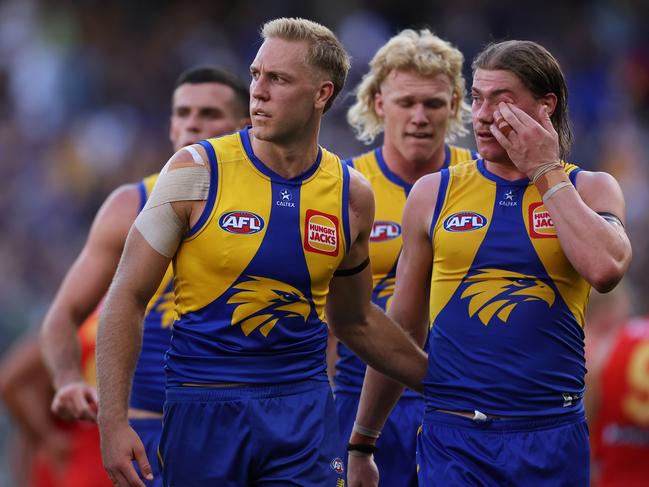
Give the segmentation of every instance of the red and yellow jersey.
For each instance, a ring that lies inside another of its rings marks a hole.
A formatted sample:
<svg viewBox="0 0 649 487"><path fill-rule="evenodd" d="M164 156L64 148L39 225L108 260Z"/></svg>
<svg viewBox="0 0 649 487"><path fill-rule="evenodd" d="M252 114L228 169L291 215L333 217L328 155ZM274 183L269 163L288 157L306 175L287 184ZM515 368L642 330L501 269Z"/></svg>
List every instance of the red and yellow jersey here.
<svg viewBox="0 0 649 487"><path fill-rule="evenodd" d="M600 378L600 405L591 438L594 457L598 466L599 476L598 487L637 487L649 485L649 318L633 320L619 331L602 371Z"/></svg>
<svg viewBox="0 0 649 487"><path fill-rule="evenodd" d="M185 238L174 258L176 312L179 317L173 328L172 344L167 356L168 384L173 385L217 383L282 383L317 377L325 379L325 355L327 328L324 322L324 306L333 272L337 269L349 247L349 172L337 156L319 147L317 159L305 173L293 179L284 179L264 165L254 154L247 129L238 133L201 142L208 154L210 167L210 189L204 212Z"/></svg>
<svg viewBox="0 0 649 487"><path fill-rule="evenodd" d="M402 215L408 195L412 186L390 170L384 159L381 147L344 162L358 171L369 181L375 196L375 219L370 239L370 255L373 277L372 301L386 311L394 292L398 258L401 252L402 244L401 229ZM335 377L336 391L360 393L365 373L365 364L359 359L344 344L339 343ZM474 159L477 155L468 149L447 145L445 147L445 158L441 169ZM406 391L405 395L411 395L412 391Z"/></svg>

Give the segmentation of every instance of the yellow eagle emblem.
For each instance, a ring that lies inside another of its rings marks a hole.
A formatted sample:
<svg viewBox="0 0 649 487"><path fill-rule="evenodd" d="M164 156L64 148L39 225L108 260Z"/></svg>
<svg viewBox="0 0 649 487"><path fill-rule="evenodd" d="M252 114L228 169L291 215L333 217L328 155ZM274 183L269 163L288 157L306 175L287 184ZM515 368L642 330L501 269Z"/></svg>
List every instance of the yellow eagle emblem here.
<svg viewBox="0 0 649 487"><path fill-rule="evenodd" d="M510 314L517 305L523 302L540 300L545 302L550 308L553 304L555 299L555 293L549 286L534 276L527 275L505 270L488 268L479 270L478 273L466 279L470 285L462 293L461 298L471 298L469 302L469 314L472 318L477 312L480 321L487 326L495 314L502 322L507 322Z"/></svg>
<svg viewBox="0 0 649 487"><path fill-rule="evenodd" d="M299 317L306 321L311 311L311 305L302 292L290 285L270 278L254 276L247 276L250 280L244 281L233 287L240 291L229 298L228 304L239 304L232 314L231 326L241 325L243 333L247 336L258 328L263 336L267 337L280 318Z"/></svg>

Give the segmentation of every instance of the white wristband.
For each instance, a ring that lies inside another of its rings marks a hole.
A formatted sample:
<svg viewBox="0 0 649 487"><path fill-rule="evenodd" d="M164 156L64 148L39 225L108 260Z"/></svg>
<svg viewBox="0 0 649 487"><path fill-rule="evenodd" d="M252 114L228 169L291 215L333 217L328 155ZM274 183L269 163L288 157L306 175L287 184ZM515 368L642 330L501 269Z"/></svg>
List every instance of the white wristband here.
<svg viewBox="0 0 649 487"><path fill-rule="evenodd" d="M545 204L556 192L557 192L564 188L572 186L573 185L569 182L567 181L563 181L556 184L550 188L543 194L542 199Z"/></svg>
<svg viewBox="0 0 649 487"><path fill-rule="evenodd" d="M381 431L368 428L361 425L356 422L354 422L352 431L360 434L367 437L377 439L381 436Z"/></svg>

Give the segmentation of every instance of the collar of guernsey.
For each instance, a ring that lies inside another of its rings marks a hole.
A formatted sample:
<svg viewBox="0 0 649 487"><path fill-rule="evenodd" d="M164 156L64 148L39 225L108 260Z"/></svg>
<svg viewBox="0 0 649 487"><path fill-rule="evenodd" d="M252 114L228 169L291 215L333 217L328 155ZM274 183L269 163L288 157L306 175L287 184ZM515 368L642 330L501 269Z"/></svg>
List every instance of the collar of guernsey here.
<svg viewBox="0 0 649 487"><path fill-rule="evenodd" d="M431 226L431 240L434 256L430 295L429 369L424 383L426 400L430 408L470 411L475 409L492 414L508 415L542 415L566 413L582 407L585 374L583 340L584 313L591 287L574 269L562 251L554 225L535 186L528 180L507 181L489 172L481 159L473 163L456 166L442 171L439 194ZM579 167L564 162L564 168L574 185Z"/></svg>
<svg viewBox="0 0 649 487"><path fill-rule="evenodd" d="M401 228L403 210L412 185L402 179L391 170L385 160L382 148L378 147L345 162L360 172L369 181L375 196L375 220L370 238L370 255L373 277L372 301L384 310L388 308L394 292L396 276L396 268L402 245ZM336 391L360 394L365 372L365 364L343 344L339 342L335 381ZM446 144L444 150L443 168L469 161L476 155L468 149ZM418 396L420 395L406 389L404 396Z"/></svg>
<svg viewBox="0 0 649 487"><path fill-rule="evenodd" d="M211 174L210 190L205 209L198 222L188 233L173 261L174 268L176 309L179 317L173 328L173 335L166 366L169 385L225 383L270 384L325 377L325 354L327 329L324 319L324 307L330 281L350 245L349 214L349 172L337 156L320 147L316 159L306 172L293 179L285 179L268 168L253 152L248 128L237 133L201 142L208 154Z"/></svg>

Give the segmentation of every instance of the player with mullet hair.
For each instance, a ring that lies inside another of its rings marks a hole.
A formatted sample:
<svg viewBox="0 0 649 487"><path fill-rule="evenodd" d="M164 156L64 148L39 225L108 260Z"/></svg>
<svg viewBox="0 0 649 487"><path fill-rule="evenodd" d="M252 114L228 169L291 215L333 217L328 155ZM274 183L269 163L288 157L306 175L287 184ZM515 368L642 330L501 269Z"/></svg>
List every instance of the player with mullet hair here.
<svg viewBox="0 0 649 487"><path fill-rule="evenodd" d="M418 368L411 380L423 385L425 406L424 422L417 441L418 485L562 485L589 486L589 444L582 397L584 392L584 315L591 285L602 293L611 290L621 280L631 261L631 246L624 230L625 202L616 179L605 173L582 171L564 161L570 146L566 84L557 60L543 47L531 41L508 41L489 45L473 62L472 119L477 147L482 158L423 177L414 185L405 207L403 221L403 250L397 271L396 290L388 313L422 344L429 322L428 367ZM402 390L392 381L368 368L356 421L368 430L380 430ZM377 485L371 478L376 468L370 456L355 457L348 469L351 487ZM368 451L375 440L366 436L357 439Z"/></svg>
<svg viewBox="0 0 649 487"><path fill-rule="evenodd" d="M370 301L372 285L367 246L375 208L371 189L362 176L343 165L338 157L317 145L321 119L342 87L349 67L348 55L331 30L310 20L281 18L266 23L262 30L263 42L251 64L251 128L224 137L203 141L175 154L167 164L149 200L130 231L120 264L101 315L97 346L100 407L99 418L104 466L117 486L143 486L130 461L135 458L144 473L149 461L126 417L130 381L139 349L140 321L150 297L173 259L177 319L166 361L167 385L162 437L159 451L165 485L182 486L298 485L327 486L344 484L344 456L332 394L327 378L325 355L327 336L325 314L334 333L368 363L405 381L413 374L412 357L425 367L425 354Z"/></svg>
<svg viewBox="0 0 649 487"><path fill-rule="evenodd" d="M371 185L376 199L375 221L370 239L370 255L373 277L372 301L383 309L387 309L392 298L398 258L402 247L401 229L403 208L414 183L422 176L476 158L470 150L451 145L450 141L468 133L465 125L469 112L462 69L464 58L460 51L428 30L415 31L408 29L393 37L379 49L370 63L370 69L356 90L356 102L348 111L348 121L356 129L358 139L370 144L380 132L384 133L383 145L346 162L366 177ZM417 479L415 455L417 430L423 417L423 398L408 388L380 433L375 456L384 485L416 485ZM344 439L355 443L357 434L379 435L378 431L368 431L354 421L365 373L365 364L340 342L335 374L335 400ZM359 454L352 449L349 455Z"/></svg>
<svg viewBox="0 0 649 487"><path fill-rule="evenodd" d="M56 391L52 404L52 411L64 418L96 421L97 399L95 387L87 382L81 374L80 361L81 350L77 330L88 316L96 310L104 296L113 277L130 227L149 196L159 175L155 173L136 184L127 184L116 189L106 200L95 218L85 246L66 276L44 321L41 333L41 347L43 356L51 374ZM216 66L199 66L183 72L178 78L173 94L169 136L175 151L206 137L227 134L245 126L249 122L248 109L248 90L245 84L234 75ZM140 435L147 451L153 460L152 467L155 480L146 483L151 486L161 485L156 453L160 438L165 379L163 367L164 355L169 343L174 316L172 275L170 267L148 305L144 319L143 346L137 363L129 403L128 416L130 424Z"/></svg>

